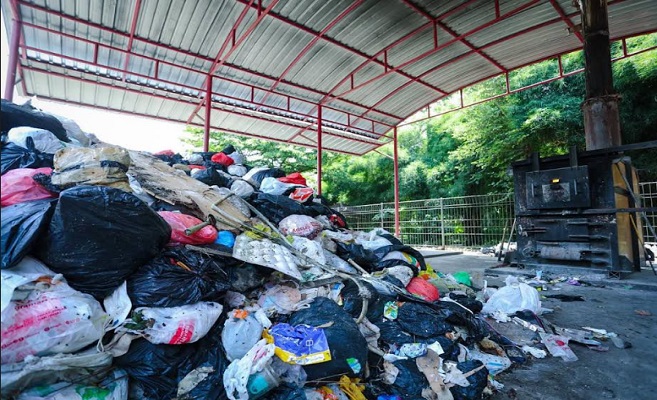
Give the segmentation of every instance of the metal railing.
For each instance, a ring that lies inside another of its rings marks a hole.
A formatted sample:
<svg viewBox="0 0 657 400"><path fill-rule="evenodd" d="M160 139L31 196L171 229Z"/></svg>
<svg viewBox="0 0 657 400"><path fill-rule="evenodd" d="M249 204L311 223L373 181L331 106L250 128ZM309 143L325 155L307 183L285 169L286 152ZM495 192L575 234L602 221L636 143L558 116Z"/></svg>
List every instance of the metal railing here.
<svg viewBox="0 0 657 400"><path fill-rule="evenodd" d="M400 220L401 240L406 244L419 247L466 248L478 249L482 247L493 246L501 242L503 237L506 242L509 236L514 217L514 200L513 193L507 193L420 200L400 202ZM339 211L344 214L351 228L355 230L368 231L377 228L382 228L394 233L394 202L356 206L338 207ZM657 207L657 182L640 183L641 202L643 207ZM645 223L643 225L645 242L657 242L657 238L652 235ZM645 213L652 226L657 228L657 213Z"/></svg>

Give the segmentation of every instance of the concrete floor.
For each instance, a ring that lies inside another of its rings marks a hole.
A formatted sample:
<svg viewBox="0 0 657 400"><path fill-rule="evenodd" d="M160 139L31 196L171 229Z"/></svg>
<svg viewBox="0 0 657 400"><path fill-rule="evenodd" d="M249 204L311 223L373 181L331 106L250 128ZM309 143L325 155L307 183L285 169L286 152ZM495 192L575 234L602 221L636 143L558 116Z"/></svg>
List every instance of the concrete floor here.
<svg viewBox="0 0 657 400"><path fill-rule="evenodd" d="M542 295L559 293L584 296L585 302L562 302L556 299L541 298L543 307L554 309L553 313L546 315L545 319L564 328L580 328L587 326L604 329L614 332L633 345L628 349L618 349L610 342L604 344L609 346L609 352L597 352L577 343L569 345L578 357L578 361L570 363L551 357L533 360L497 375L497 380L505 385L501 392L495 394L491 399L539 399L543 400L628 399L636 400L656 398L654 386L657 380L657 277L648 269L621 280L606 280L595 282L605 288L577 286L561 283L553 286ZM462 271L483 275L490 285L504 285L503 280L509 272L518 272L518 269L503 269L483 272L498 264L496 257L473 253L434 257L445 252L437 251L423 251L427 261L435 270L447 273ZM634 310L647 310L652 316L641 316Z"/></svg>

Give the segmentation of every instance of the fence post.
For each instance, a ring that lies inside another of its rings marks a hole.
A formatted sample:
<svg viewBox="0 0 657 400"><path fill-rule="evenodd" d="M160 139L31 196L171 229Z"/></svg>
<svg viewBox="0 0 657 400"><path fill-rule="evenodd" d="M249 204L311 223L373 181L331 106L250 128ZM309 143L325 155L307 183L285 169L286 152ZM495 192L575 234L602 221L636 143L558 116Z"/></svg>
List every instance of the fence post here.
<svg viewBox="0 0 657 400"><path fill-rule="evenodd" d="M384 229L384 208L383 203L380 203L380 221L381 229Z"/></svg>
<svg viewBox="0 0 657 400"><path fill-rule="evenodd" d="M445 247L445 237L444 216L444 203L443 198L440 198L440 211L441 231L441 238L442 248L444 251Z"/></svg>

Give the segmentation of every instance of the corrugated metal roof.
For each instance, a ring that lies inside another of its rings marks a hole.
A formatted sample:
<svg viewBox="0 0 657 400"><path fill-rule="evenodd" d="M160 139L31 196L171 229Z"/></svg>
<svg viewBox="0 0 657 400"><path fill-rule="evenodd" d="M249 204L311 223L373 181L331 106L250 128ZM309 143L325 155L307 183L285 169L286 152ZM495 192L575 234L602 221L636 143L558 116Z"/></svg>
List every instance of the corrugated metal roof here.
<svg viewBox="0 0 657 400"><path fill-rule="evenodd" d="M9 33L14 16L23 21L20 67L26 94L186 123L201 125L207 76L213 70L211 127L245 135L315 147L317 139L318 104L322 106L324 148L360 155L390 141L388 131L419 109L460 89L519 67L581 48L579 37L568 32L568 25L580 23L580 14L572 0L331 0L323 1L301 0L74 0L0 0ZM614 39L657 30L657 3L653 0L609 0L610 33Z"/></svg>

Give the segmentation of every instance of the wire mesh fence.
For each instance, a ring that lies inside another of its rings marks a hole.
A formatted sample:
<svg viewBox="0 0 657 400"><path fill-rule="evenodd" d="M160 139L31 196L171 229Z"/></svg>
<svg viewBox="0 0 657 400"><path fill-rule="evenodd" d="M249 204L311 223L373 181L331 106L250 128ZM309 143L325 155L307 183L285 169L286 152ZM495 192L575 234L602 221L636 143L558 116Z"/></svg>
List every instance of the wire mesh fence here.
<svg viewBox="0 0 657 400"><path fill-rule="evenodd" d="M514 216L513 192L504 194L495 194L432 199L400 202L400 221L401 241L412 246L474 248L494 245L501 241L502 237L509 234ZM381 203L359 206L343 207L339 209L345 216L353 229L366 231L376 228L382 228L394 233L394 203Z"/></svg>
<svg viewBox="0 0 657 400"><path fill-rule="evenodd" d="M650 207L657 208L657 182L648 182L644 183L640 183L639 185L641 197L641 206L648 208ZM657 242L657 237L653 236L653 232L645 221L643 221L644 241L648 243L653 242L653 243ZM657 212L646 212L646 218L653 229L657 229Z"/></svg>
<svg viewBox="0 0 657 400"><path fill-rule="evenodd" d="M420 200L400 202L400 221L401 239L406 244L419 247L464 248L476 249L495 245L508 240L514 217L514 193L507 193ZM394 233L394 202L342 207L337 209L343 213L352 229L366 231L380 227ZM640 191L643 207L657 207L657 182L640 183ZM648 226L644 223L644 242L657 242L657 238L650 232ZM646 216L653 227L657 227L657 212L647 212Z"/></svg>

